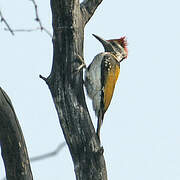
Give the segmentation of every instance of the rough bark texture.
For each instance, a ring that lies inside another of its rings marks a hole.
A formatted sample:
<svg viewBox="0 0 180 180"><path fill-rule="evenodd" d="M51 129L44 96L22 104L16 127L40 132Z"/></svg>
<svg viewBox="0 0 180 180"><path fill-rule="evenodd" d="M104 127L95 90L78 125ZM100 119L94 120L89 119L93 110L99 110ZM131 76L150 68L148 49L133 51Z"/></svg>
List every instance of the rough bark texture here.
<svg viewBox="0 0 180 180"><path fill-rule="evenodd" d="M30 166L29 159L23 135L17 118L13 107L11 101L5 92L0 87L0 138L1 152L3 160L5 165L6 173L7 180L31 180L33 179Z"/></svg>
<svg viewBox="0 0 180 180"><path fill-rule="evenodd" d="M80 64L77 58L77 55L83 56L84 29L85 25L93 14L98 5L103 1L101 0L86 0L80 5L78 0L51 0L51 5L53 20L53 28L54 32L53 45L54 50L53 55L53 64L51 73L47 79L43 78L48 85L52 95L62 129L74 163L74 168L77 180L107 180L107 176L104 158L103 155L103 149L101 148L88 112L83 91L83 84L82 71L77 74L76 69Z"/></svg>

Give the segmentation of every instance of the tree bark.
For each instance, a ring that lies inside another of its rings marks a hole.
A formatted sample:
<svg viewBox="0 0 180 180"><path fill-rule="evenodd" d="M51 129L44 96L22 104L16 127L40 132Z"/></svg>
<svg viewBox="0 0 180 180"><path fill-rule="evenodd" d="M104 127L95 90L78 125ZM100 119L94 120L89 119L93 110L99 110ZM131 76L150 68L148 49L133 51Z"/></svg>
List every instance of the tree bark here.
<svg viewBox="0 0 180 180"><path fill-rule="evenodd" d="M1 152L3 160L5 165L6 173L7 180L31 180L33 179L27 151L24 138L17 118L12 104L11 101L7 95L3 90L4 89L0 88L0 138Z"/></svg>
<svg viewBox="0 0 180 180"><path fill-rule="evenodd" d="M80 4L78 0L51 0L51 5L53 21L53 63L51 73L47 79L42 77L46 82L51 92L52 96L57 112L61 126L73 160L76 177L77 180L107 180L107 175L104 157L103 156L103 148L101 147L91 120L86 106L83 88L83 77L82 71L77 73L76 70L80 64L77 57L79 55L83 57L84 27L93 14L95 10L102 1L103 0L86 0Z"/></svg>

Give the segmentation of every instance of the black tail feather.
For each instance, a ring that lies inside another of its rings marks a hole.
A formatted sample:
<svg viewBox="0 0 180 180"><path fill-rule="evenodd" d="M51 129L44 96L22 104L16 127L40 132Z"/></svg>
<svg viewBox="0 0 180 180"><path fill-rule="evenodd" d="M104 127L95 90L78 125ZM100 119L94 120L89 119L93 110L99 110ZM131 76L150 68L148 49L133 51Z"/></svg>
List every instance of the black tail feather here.
<svg viewBox="0 0 180 180"><path fill-rule="evenodd" d="M104 116L104 113L101 111L100 110L98 118L97 129L96 133L99 139L100 142L100 129L102 125Z"/></svg>

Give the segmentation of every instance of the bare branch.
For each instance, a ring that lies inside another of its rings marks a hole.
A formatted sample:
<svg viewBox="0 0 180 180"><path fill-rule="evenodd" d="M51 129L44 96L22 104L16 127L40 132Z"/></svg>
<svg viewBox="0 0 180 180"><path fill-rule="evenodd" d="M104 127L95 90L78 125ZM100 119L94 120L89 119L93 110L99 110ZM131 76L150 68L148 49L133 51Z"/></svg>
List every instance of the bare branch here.
<svg viewBox="0 0 180 180"><path fill-rule="evenodd" d="M6 20L3 16L1 10L0 13L1 22L5 22L4 23L6 26L8 30L8 32L9 30L11 34L14 35L14 33L12 29L9 25Z"/></svg>
<svg viewBox="0 0 180 180"><path fill-rule="evenodd" d="M31 180L33 179L28 155L26 146L22 131L14 110L12 103L8 96L2 88L0 88L0 136L1 152L5 167L7 179L11 179L15 180L26 179Z"/></svg>
<svg viewBox="0 0 180 180"><path fill-rule="evenodd" d="M31 163L32 162L41 160L54 156L58 154L66 144L64 141L63 143L59 144L57 148L53 151L49 153L48 153L38 156L30 158Z"/></svg>
<svg viewBox="0 0 180 180"><path fill-rule="evenodd" d="M45 32L47 34L52 38L53 38L53 35L49 32L51 31L49 31L43 26L41 21L39 17L38 8L37 4L36 4L35 0L30 0L33 4L34 5L35 13L35 21L37 21L39 25L39 27L30 29L12 29L9 25L6 20L3 16L1 10L0 13L1 22L5 22L3 23L5 24L7 28L3 29L6 31L10 31L13 36L14 34L14 32L31 32L40 30Z"/></svg>
<svg viewBox="0 0 180 180"><path fill-rule="evenodd" d="M12 29L13 32L31 32L39 30L41 30L41 28L39 27L32 29ZM5 31L9 31L9 29L5 28L4 29Z"/></svg>
<svg viewBox="0 0 180 180"><path fill-rule="evenodd" d="M30 29L12 29L13 32L31 32L41 30L41 29L39 26L38 28ZM47 30L45 28L44 31L45 32L52 38L53 38L52 34ZM5 31L9 31L9 29L5 28L4 29Z"/></svg>
<svg viewBox="0 0 180 180"><path fill-rule="evenodd" d="M36 4L35 0L29 0L33 3L35 11L35 17L36 15L35 20L36 21L40 24L39 25L41 31L45 31L52 39L53 37L53 35L43 26L41 21L39 17L38 8L37 4Z"/></svg>
<svg viewBox="0 0 180 180"><path fill-rule="evenodd" d="M80 7L81 7L82 16L84 19L84 23L86 24L90 19L99 5L103 0L85 0L81 3Z"/></svg>
<svg viewBox="0 0 180 180"><path fill-rule="evenodd" d="M59 144L57 148L53 151L49 153L47 153L43 155L38 156L30 158L30 162L33 162L46 159L56 155L61 151L66 144L64 141L63 143ZM6 177L5 177L0 180L6 180Z"/></svg>
<svg viewBox="0 0 180 180"><path fill-rule="evenodd" d="M32 29L12 29L13 32L31 32L41 30L41 28L39 27ZM45 28L43 29L45 33L46 32L51 38L53 38L52 34L46 29ZM9 31L9 29L5 28L4 29L5 31Z"/></svg>
<svg viewBox="0 0 180 180"><path fill-rule="evenodd" d="M38 22L41 29L42 31L43 29L43 27L41 21L39 17L37 5L35 1L36 0L29 0L32 1L33 5L34 5L36 17L35 20Z"/></svg>
<svg viewBox="0 0 180 180"><path fill-rule="evenodd" d="M44 32L46 32L52 39L53 37L53 36L47 29L43 27Z"/></svg>

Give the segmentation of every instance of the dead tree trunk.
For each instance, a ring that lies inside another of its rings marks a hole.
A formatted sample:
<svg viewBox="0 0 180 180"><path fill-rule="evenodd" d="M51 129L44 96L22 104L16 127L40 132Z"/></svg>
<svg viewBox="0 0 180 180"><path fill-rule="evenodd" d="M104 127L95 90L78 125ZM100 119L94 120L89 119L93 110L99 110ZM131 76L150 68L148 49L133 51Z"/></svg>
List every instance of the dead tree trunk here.
<svg viewBox="0 0 180 180"><path fill-rule="evenodd" d="M0 143L2 156L4 163L6 171L6 174L7 180L31 180L33 179L30 166L29 159L23 135L17 118L14 109L10 100L6 93L0 88Z"/></svg>
<svg viewBox="0 0 180 180"><path fill-rule="evenodd" d="M77 180L107 180L107 176L104 158L102 148L101 148L88 112L83 91L83 85L82 70L80 73L76 73L76 69L80 64L77 59L77 55L83 56L84 27L93 14L95 10L102 1L103 0L84 0L80 5L79 0L51 0L51 5L53 20L53 63L51 72L48 78L44 78L41 76L46 82L51 92L58 115L61 126L73 160L76 177Z"/></svg>

